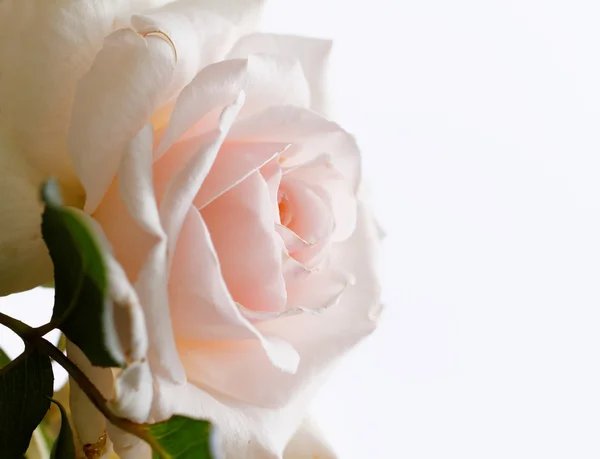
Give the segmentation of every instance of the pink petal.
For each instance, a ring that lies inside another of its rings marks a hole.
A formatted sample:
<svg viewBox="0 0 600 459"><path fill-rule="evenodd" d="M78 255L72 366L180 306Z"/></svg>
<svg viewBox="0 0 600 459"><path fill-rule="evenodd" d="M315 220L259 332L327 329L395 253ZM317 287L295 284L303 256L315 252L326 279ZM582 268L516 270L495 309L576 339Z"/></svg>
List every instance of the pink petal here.
<svg viewBox="0 0 600 459"><path fill-rule="evenodd" d="M284 176L280 190L288 203L291 220L285 226L308 244L298 250L293 250L286 246L291 256L307 266L312 267L316 266L322 259L323 252L328 248L334 228L333 216L329 205L316 191L299 181Z"/></svg>
<svg viewBox="0 0 600 459"><path fill-rule="evenodd" d="M205 340L244 340L237 342L250 343L256 342L263 355L279 368L293 372L298 364L297 355L293 349L280 340L271 340L261 335L242 315L231 297L221 274L221 268L207 228L199 212L192 207L188 213L179 238L179 242L175 253L169 286L171 314L176 335L179 342L191 341L198 342Z"/></svg>
<svg viewBox="0 0 600 459"><path fill-rule="evenodd" d="M330 155L333 166L342 173L346 180L351 184L353 191L357 190L360 179L360 152L353 137L336 124L328 120L318 113L301 107L283 106L268 108L258 113L239 119L232 128L228 136L228 140L243 140L247 142L285 142L291 145L282 156L281 165L285 168L294 167L305 163L325 153Z"/></svg>
<svg viewBox="0 0 600 459"><path fill-rule="evenodd" d="M276 226L280 224L278 194L282 176L282 170L278 162L279 156L266 164L259 170L267 185L269 192L271 203L275 217Z"/></svg>
<svg viewBox="0 0 600 459"><path fill-rule="evenodd" d="M282 273L282 244L274 229L275 216L270 202L268 186L258 171L254 173L207 206L202 211L202 215L207 225L218 255L224 279L234 300L249 309L268 311L282 311L286 303L286 291Z"/></svg>
<svg viewBox="0 0 600 459"><path fill-rule="evenodd" d="M259 322L256 327L268 336L276 336L291 342L300 353L301 358L297 373L293 375L283 373L271 368L259 345L250 341L221 343L205 341L200 343L192 341L179 343L179 350L191 381L232 398L249 404L279 408L281 416L286 416L287 409L297 400L312 397L332 366L351 348L374 329L380 306L375 257L378 240L372 218L360 204L357 230L345 243L334 244L331 271L325 270L314 278L314 289L309 289L310 278L293 293L293 304L312 309L323 305L324 293L332 294L333 304L318 314L309 313L286 315L273 320ZM347 285L349 279L341 270L353 276L357 282ZM338 298L336 289L341 289L344 293Z"/></svg>
<svg viewBox="0 0 600 459"><path fill-rule="evenodd" d="M287 148L288 144L276 143L235 143L225 142L221 148L198 194L194 200L194 205L200 210L235 186L276 157Z"/></svg>
<svg viewBox="0 0 600 459"><path fill-rule="evenodd" d="M204 143L190 158L169 182L160 203L160 212L161 222L168 237L169 269L182 225L188 211L194 199L212 166L226 135L244 103L245 95L241 91L234 102L224 108L221 113L218 128L205 136Z"/></svg>
<svg viewBox="0 0 600 459"><path fill-rule="evenodd" d="M332 241L339 242L348 238L354 230L356 222L356 199L353 190L342 174L333 166L329 155L321 155L309 163L284 171L286 178L292 178L302 183L324 198L332 214L335 226L332 236Z"/></svg>

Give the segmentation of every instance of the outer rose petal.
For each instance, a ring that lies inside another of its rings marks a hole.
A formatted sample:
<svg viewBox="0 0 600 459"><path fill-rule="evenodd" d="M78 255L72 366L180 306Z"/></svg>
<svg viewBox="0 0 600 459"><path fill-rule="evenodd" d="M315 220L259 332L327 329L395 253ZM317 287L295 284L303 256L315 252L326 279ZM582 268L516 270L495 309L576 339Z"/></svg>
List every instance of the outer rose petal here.
<svg viewBox="0 0 600 459"><path fill-rule="evenodd" d="M307 83L300 67L295 60L277 56L261 56L255 55L247 58L223 61L204 68L181 93L176 103L169 125L158 149L158 154L162 155L177 140L192 127L193 135L201 135L215 128L217 118L223 106L231 102L242 90L245 94L245 102L240 115L247 115L275 105L289 104L308 107L309 95Z"/></svg>
<svg viewBox="0 0 600 459"><path fill-rule="evenodd" d="M144 14L134 15L131 20L132 27L141 34L161 32L157 35L165 34L173 44L176 50L177 59L174 77L167 94L167 99L178 94L184 86L191 81L200 69L223 58L233 42L238 36L239 31L230 21L206 9L202 1L194 0L176 0L162 7Z"/></svg>
<svg viewBox="0 0 600 459"><path fill-rule="evenodd" d="M229 57L234 58L239 58L258 53L274 54L293 57L299 60L310 89L310 108L323 113L327 113L326 86L327 65L331 50L332 42L327 40L286 35L255 33L243 37L239 40L230 52Z"/></svg>
<svg viewBox="0 0 600 459"><path fill-rule="evenodd" d="M255 406L233 403L225 399L221 399L191 384L173 385L158 379L156 403L153 412L156 419L165 419L176 413L196 418L207 418L217 425L220 431L226 459L280 459L288 441L295 431L302 418L304 409L301 403L290 406L286 413Z"/></svg>
<svg viewBox="0 0 600 459"><path fill-rule="evenodd" d="M2 103L0 114L0 125L15 134L15 138L22 147L31 164L48 176L52 175L71 185L78 183L68 154L66 139L75 89L78 80L89 68L104 39L112 30L114 18L125 13L129 3L118 0L83 0L75 2L71 0L43 1L31 0L6 0L0 3L0 58L3 64L0 74L0 99Z"/></svg>
<svg viewBox="0 0 600 459"><path fill-rule="evenodd" d="M27 164L20 151L15 149L13 145L0 137L0 204L0 296L29 289L52 280L53 272L51 260L41 235L41 221L42 207L39 197L39 187L42 178Z"/></svg>
<svg viewBox="0 0 600 459"><path fill-rule="evenodd" d="M157 36L149 36L146 40L132 30L121 30L108 37L92 68L79 83L73 107L73 115L69 136L69 146L74 164L87 195L85 209L88 213L96 210L114 177L128 143L146 123L158 106L170 83L175 64L174 50L166 40Z"/></svg>
<svg viewBox="0 0 600 459"><path fill-rule="evenodd" d="M312 420L306 418L287 446L282 459L336 459L337 455L333 452L331 448L323 438L319 428Z"/></svg>
<svg viewBox="0 0 600 459"><path fill-rule="evenodd" d="M69 388L70 396L70 408L74 427L78 437L82 444L95 444L105 432L107 422L105 418L93 405L87 396L79 387L76 381L70 378L70 384ZM98 389L106 399L111 399L113 395L113 376L110 368L93 367L83 352L74 344L67 340L67 355L86 375Z"/></svg>

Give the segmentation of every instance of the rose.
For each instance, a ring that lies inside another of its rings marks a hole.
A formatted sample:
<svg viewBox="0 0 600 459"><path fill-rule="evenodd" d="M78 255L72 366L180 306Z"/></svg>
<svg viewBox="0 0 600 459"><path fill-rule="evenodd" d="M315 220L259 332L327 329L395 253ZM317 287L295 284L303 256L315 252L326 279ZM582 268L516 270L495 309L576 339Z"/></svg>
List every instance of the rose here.
<svg viewBox="0 0 600 459"><path fill-rule="evenodd" d="M289 442L285 457L309 457L317 453L330 455L322 444L312 428L301 427L308 401L338 358L373 329L378 303L378 290L372 267L377 231L360 195L360 158L353 138L316 111L324 111L322 75L329 48L323 41L255 34L237 39L247 15L223 17L201 2L178 2L132 20L133 29L117 30L108 36L88 71L78 76L72 105L68 106L71 120L66 140L76 173L67 166L50 171L22 161L41 178L50 173L59 176L72 203L85 188L85 209L99 223L135 290L116 266L115 285L121 285L123 301L142 307L145 318L130 327L142 337L135 340L134 363L113 382L112 372L89 367L72 345L69 352L114 402L114 409L135 420L164 419L175 413L211 418L222 430L227 457L281 457ZM76 427L83 442L95 442L107 424L72 385L72 407ZM146 457L145 446L109 426L109 435L121 457ZM35 148L28 146L18 158L30 159ZM146 353L145 334L150 342L147 364L141 356ZM251 5L243 4L235 12L245 12ZM21 126L17 116L11 126Z"/></svg>
<svg viewBox="0 0 600 459"><path fill-rule="evenodd" d="M136 21L135 15L167 3L171 0L58 0L50 2L38 2L34 0L3 0L0 6L0 171L0 295L26 290L52 280L52 267L40 233L41 206L38 195L41 183L49 176L59 178L66 203L79 207L85 202L85 193L73 164L76 160L69 151L69 133L75 130L70 119L91 114L73 113L79 84L92 65L106 37ZM191 18L186 18L180 33L188 33L189 46L179 45L181 58L170 91L175 92L191 79L198 69L223 57L233 41L251 27L255 20L262 0L243 0L223 2L215 0L189 0L189 6L204 10L203 18L195 23L203 29L194 32ZM105 147L118 148L119 141L131 134L140 116L128 119L127 115L141 108L139 101L130 111L120 110L114 114L114 125L123 124L120 133L114 129L103 132L113 142ZM142 100L144 95L149 97L156 88L138 87L137 97ZM169 47L154 34L148 37L154 48ZM125 108L133 96L129 94L121 102ZM173 7L185 8L184 2L178 1ZM111 115L104 113L107 122ZM137 75L136 82L144 76Z"/></svg>

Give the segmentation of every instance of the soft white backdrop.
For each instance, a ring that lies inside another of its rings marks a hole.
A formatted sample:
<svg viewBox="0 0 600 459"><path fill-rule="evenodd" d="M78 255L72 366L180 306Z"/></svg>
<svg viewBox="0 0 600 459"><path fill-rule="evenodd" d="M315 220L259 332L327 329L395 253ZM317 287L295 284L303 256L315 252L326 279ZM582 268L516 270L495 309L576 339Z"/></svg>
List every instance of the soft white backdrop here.
<svg viewBox="0 0 600 459"><path fill-rule="evenodd" d="M600 131L600 5L597 1L565 0L306 0L295 2L281 0L270 3L264 25L272 30L335 38L332 84L336 118L360 139L380 218L389 235L385 248L384 270L386 311L379 331L341 366L314 405L314 412L343 459L463 459L600 458Z"/></svg>
<svg viewBox="0 0 600 459"><path fill-rule="evenodd" d="M313 412L342 459L563 459L600 458L600 59L600 5L594 1L572 0L369 0L271 0L263 22L267 30L335 38L331 81L336 120L359 137L380 220L388 232L383 262L385 311L380 330L344 362L313 404ZM24 303L43 302L38 293L0 300L1 310L23 315ZM0 340L9 339L0 329Z"/></svg>

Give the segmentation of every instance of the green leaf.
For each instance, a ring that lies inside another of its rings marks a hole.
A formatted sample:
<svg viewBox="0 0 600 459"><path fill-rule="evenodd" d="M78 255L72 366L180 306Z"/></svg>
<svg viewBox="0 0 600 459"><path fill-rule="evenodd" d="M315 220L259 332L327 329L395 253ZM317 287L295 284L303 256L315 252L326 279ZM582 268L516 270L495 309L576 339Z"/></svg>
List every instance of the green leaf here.
<svg viewBox="0 0 600 459"><path fill-rule="evenodd" d="M24 353L0 370L0 457L8 459L19 458L23 456L29 445L34 430L42 420L50 405L50 398L53 393L53 376L50 358L35 348L26 348Z"/></svg>
<svg viewBox="0 0 600 459"><path fill-rule="evenodd" d="M5 366L11 362L11 360L4 351L0 348L0 368L4 367Z"/></svg>
<svg viewBox="0 0 600 459"><path fill-rule="evenodd" d="M114 326L111 303L108 294L108 282L107 269L102 249L84 216L76 209L63 206L57 181L51 179L44 184L42 191L42 197L46 205L42 220L42 233L54 265L55 302L52 319L63 332L67 338L78 346L95 366L108 367L123 366L125 362Z"/></svg>
<svg viewBox="0 0 600 459"><path fill-rule="evenodd" d="M145 424L144 426L147 431L154 439L154 444L150 443L154 450L153 459L215 459L220 457L219 453L216 449L214 437L215 437L214 427L209 421L192 419L185 417L176 415L166 421L154 424Z"/></svg>
<svg viewBox="0 0 600 459"><path fill-rule="evenodd" d="M61 416L61 427L57 438L52 448L50 459L76 459L74 442L73 437L73 433L69 423L67 414L63 406L59 402L52 400L59 408Z"/></svg>

